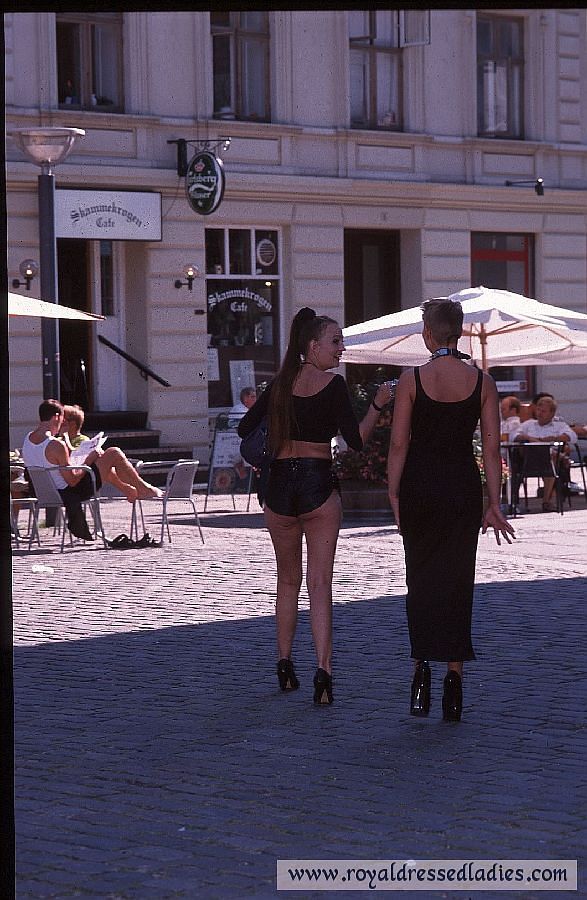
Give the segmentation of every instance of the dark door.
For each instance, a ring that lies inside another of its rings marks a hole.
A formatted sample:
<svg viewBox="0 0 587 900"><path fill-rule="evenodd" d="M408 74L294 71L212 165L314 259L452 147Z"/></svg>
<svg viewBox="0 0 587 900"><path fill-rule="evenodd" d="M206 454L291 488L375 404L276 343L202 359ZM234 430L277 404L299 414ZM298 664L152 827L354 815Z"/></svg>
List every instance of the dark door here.
<svg viewBox="0 0 587 900"><path fill-rule="evenodd" d="M344 235L345 327L401 310L400 259L400 233L395 231L356 229L346 229ZM346 370L348 384L377 382L398 376L400 370L393 366L381 366L348 364Z"/></svg>
<svg viewBox="0 0 587 900"><path fill-rule="evenodd" d="M72 320L59 320L60 367L61 371L60 387L61 391L60 399L63 404L77 404L87 411L93 410L92 374L91 367L91 323ZM88 242L83 240L59 239L57 243L58 259L58 287L60 304L87 312L91 312L91 300L89 286Z"/></svg>

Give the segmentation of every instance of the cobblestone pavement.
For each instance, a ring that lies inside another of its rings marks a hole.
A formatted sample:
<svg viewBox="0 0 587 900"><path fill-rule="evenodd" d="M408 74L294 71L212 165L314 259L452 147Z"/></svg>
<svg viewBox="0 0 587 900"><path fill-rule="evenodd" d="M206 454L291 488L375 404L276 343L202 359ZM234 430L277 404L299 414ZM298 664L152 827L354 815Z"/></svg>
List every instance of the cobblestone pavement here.
<svg viewBox="0 0 587 900"><path fill-rule="evenodd" d="M387 521L346 522L341 533L335 573L335 705L315 708L311 701L314 663L305 593L302 598L295 654L301 689L285 696L278 692L274 666L274 564L271 544L259 512L234 511L222 498L215 498L202 518L206 543L202 546L192 516L173 517L172 544L159 549L105 551L96 545L60 550L48 530L42 537L42 550L14 553L18 898L275 898L276 859L581 859L585 845L584 733L586 682L583 622L586 596L587 508L580 498L569 513L528 515L516 519L517 544L498 549L492 536L480 538L474 629L478 660L466 670L464 718L459 725L440 721L441 664L433 665L433 708L428 719L415 719L407 713L411 669L404 614L404 573L401 538ZM122 501L104 505L109 536L128 530L128 506ZM407 897L504 897L503 892L438 892L402 893ZM545 898L556 892L520 891L515 896ZM321 897L317 890L294 896ZM587 895L580 864L582 895Z"/></svg>

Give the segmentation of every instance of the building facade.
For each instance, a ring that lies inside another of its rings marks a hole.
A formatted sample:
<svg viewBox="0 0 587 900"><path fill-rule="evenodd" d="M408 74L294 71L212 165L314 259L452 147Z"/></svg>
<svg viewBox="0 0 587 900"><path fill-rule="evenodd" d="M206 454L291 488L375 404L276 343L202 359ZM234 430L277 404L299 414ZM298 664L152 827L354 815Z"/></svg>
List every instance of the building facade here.
<svg viewBox="0 0 587 900"><path fill-rule="evenodd" d="M62 399L96 410L143 410L165 444L184 445L207 461L211 418L233 405L239 384L266 381L280 364L292 315L306 304L349 325L477 284L513 290L572 310L587 311L587 16L585 9L491 10L54 13L6 13L6 130L58 125L83 128L87 134L56 172L61 222L57 225L60 302L107 316L99 325L61 324ZM37 173L8 136L7 145L8 267L11 280L23 259L39 257ZM34 420L42 388L40 325L34 320L11 319L11 446L18 446ZM495 373L521 396L552 389L567 420L587 420L587 379L580 366L517 367ZM178 144L187 140L188 158L205 145L223 157L226 179L223 201L211 215L198 215L187 201L184 175L178 175ZM160 197L160 238L121 238L114 221L140 194ZM169 382L168 388L147 377L98 338L102 336ZM71 230L88 209L89 237ZM189 289L184 272L189 264L201 270Z"/></svg>

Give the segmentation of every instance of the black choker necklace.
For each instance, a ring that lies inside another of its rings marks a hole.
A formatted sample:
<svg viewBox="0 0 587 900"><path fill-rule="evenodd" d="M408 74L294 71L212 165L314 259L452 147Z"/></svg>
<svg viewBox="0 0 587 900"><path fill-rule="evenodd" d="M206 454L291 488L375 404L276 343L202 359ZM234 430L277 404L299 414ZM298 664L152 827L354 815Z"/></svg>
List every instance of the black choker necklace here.
<svg viewBox="0 0 587 900"><path fill-rule="evenodd" d="M453 348L441 347L434 352L430 357L430 361L440 357L451 356L462 360L467 359L471 359L471 356L458 350L459 349Z"/></svg>

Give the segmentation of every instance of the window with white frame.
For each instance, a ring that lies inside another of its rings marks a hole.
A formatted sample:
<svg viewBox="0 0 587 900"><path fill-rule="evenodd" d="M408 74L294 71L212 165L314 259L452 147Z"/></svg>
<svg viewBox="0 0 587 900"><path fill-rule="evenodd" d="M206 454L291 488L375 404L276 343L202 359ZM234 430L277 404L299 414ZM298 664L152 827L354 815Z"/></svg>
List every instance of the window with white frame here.
<svg viewBox="0 0 587 900"><path fill-rule="evenodd" d="M523 105L524 37L523 20L518 18L477 13L477 93L478 135L490 137L523 138Z"/></svg>
<svg viewBox="0 0 587 900"><path fill-rule="evenodd" d="M58 101L61 108L89 109L105 112L121 112L123 108L122 63L122 14L117 12L99 13L66 12L56 14L56 29Z"/></svg>
<svg viewBox="0 0 587 900"><path fill-rule="evenodd" d="M351 127L373 129L401 130L403 126L403 92L402 53L404 47L421 45L429 43L429 10L349 10L348 15L350 50L350 115Z"/></svg>
<svg viewBox="0 0 587 900"><path fill-rule="evenodd" d="M249 366L254 387L269 380L276 372L279 364L278 323L280 292L280 255L279 233L274 228L207 228L205 232L208 352L209 362L209 406L213 408L232 406L236 401L231 392L234 370Z"/></svg>
<svg viewBox="0 0 587 900"><path fill-rule="evenodd" d="M213 51L213 114L215 118L270 121L269 80L270 41L269 36L269 14L264 11L233 12L229 11L213 11L210 16Z"/></svg>

